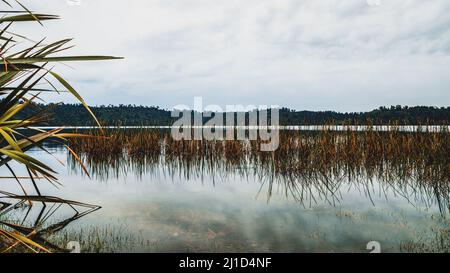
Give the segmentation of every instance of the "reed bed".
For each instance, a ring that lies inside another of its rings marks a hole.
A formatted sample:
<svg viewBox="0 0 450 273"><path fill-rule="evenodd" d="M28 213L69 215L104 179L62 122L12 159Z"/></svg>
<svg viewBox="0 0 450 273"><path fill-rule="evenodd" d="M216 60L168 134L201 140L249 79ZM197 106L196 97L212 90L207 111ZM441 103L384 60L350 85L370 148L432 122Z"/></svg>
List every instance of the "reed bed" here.
<svg viewBox="0 0 450 273"><path fill-rule="evenodd" d="M193 176L202 177L208 175L232 173L244 176L256 176L263 183L269 183L268 199L270 198L272 186L278 183L282 184L286 193L303 203L307 195L314 202L316 198L325 198L332 204L338 199L337 192L343 182L354 182L363 187L371 185L373 178L381 181L388 187L407 191L417 198L432 200L438 204L442 212L449 211L450 173L450 134L445 126L438 132L402 132L394 127L389 130L381 132L370 129L360 132L350 130L344 131L323 130L314 132L298 131L281 131L280 136L280 144L278 149L272 152L262 152L260 148L262 142L250 140L237 141L221 140L208 141L204 140L173 140L168 131L151 129L137 129L129 130L115 129L104 132L92 131L88 133L98 137L71 140L70 145L82 159L92 173L107 178L111 175L118 176L123 173L132 171L140 175L164 169L170 175L180 175L187 179ZM315 192L318 196L310 196Z"/></svg>

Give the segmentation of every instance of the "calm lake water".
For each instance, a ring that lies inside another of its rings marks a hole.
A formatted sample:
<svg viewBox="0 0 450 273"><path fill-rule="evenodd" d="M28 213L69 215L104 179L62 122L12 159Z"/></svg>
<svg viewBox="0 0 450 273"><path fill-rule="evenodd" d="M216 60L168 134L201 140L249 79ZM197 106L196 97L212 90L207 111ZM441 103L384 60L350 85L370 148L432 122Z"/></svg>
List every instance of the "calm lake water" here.
<svg viewBox="0 0 450 273"><path fill-rule="evenodd" d="M144 171L131 168L102 175L98 174L89 179L77 168L70 167L67 152L60 147L50 148L65 165L59 164L53 157L40 150L31 151L31 155L42 159L58 172L62 186L56 188L45 180L38 180L42 194L98 205L102 208L71 223L50 238L60 245L72 240L81 240L82 251L147 252L345 252L370 252L366 248L369 241L378 241L383 252L398 252L411 245L421 245L433 248L437 241L438 231L450 228L448 217L440 210L432 193L418 192L409 187L388 186L375 180L365 183L357 183L343 179L334 196L325 196L311 188L299 199L288 192L284 183L263 181L256 175L243 175L237 170L218 170L214 172L196 172L188 177L182 168L168 168L162 164ZM36 204L27 216L28 207L24 206L13 211L8 216L31 224L41 211L42 205ZM46 209L57 209L55 213L47 215L47 226L72 216L73 212L67 204L60 207L48 205ZM9 192L20 193L20 188L12 179L2 185L2 189ZM30 181L22 180L29 194L34 193ZM19 170L16 174L26 176L26 172L20 165L12 164ZM6 169L2 169L0 176L10 176Z"/></svg>

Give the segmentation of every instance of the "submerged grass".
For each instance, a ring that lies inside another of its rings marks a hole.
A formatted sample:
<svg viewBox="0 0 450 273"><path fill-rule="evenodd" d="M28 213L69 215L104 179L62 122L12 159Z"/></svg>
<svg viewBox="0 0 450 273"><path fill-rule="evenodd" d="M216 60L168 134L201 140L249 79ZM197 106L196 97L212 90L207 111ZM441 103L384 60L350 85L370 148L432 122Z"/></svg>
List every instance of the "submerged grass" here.
<svg viewBox="0 0 450 273"><path fill-rule="evenodd" d="M448 220L440 220L447 222L442 224L444 225L430 228L431 232L421 233L417 234L414 240L405 241L400 244L400 251L408 253L450 253L450 227L449 229L450 223Z"/></svg>
<svg viewBox="0 0 450 273"><path fill-rule="evenodd" d="M119 253L136 251L138 249L149 249L151 244L140 236L131 232L125 225L117 225L113 226L107 225L105 226L92 226L82 227L75 229L67 229L57 234L54 234L48 238L56 245L62 249L67 247L68 242L80 242L80 252L85 253Z"/></svg>

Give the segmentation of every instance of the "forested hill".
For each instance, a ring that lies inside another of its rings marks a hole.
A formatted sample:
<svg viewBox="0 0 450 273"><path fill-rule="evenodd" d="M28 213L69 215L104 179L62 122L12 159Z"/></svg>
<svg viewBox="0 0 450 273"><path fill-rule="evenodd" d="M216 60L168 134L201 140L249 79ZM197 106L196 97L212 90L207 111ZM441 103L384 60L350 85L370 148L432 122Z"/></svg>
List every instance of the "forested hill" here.
<svg viewBox="0 0 450 273"><path fill-rule="evenodd" d="M309 125L354 123L363 124L369 121L375 124L386 124L396 122L409 125L420 124L450 124L450 107L436 107L420 106L412 107L393 106L389 107L383 107L369 112L349 113L342 113L331 111L318 112L310 111L297 111L284 108L280 109L280 125ZM171 118L171 112L157 107L152 107L129 105L122 105L118 106L100 106L91 108L101 122L105 125L171 125L175 119ZM87 112L81 105L71 104L50 104L48 105L36 105L40 108L46 108L51 116L51 120L47 125L59 126L60 125L81 126L93 124L93 120Z"/></svg>

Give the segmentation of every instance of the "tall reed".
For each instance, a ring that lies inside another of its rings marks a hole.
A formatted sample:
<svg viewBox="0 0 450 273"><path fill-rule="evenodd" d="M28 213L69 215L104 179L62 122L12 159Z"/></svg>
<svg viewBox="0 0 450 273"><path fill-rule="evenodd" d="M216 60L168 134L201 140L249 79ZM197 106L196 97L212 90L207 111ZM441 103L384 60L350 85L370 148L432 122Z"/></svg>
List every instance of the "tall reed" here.
<svg viewBox="0 0 450 273"><path fill-rule="evenodd" d="M163 168L171 175L181 174L185 179L193 176L202 177L206 174L236 173L245 176L255 176L271 185L278 181L283 184L286 192L298 200L304 200L306 192L320 192L322 196L334 198L343 180L360 182L360 186L367 186L374 177L389 187L413 189L419 199L422 193L437 201L443 213L448 210L450 186L449 180L450 174L450 135L445 126L440 132L402 132L395 128L382 132L370 129L362 132L349 130L341 132L330 130L312 132L300 131L283 131L280 135L280 147L272 152L261 152L261 140L228 141L224 140L190 140L174 141L167 131L137 129L132 131L119 129L106 132L107 137L76 139L71 140L71 146L82 158L92 173L102 176L113 173L116 177L122 172L134 171L141 174Z"/></svg>

